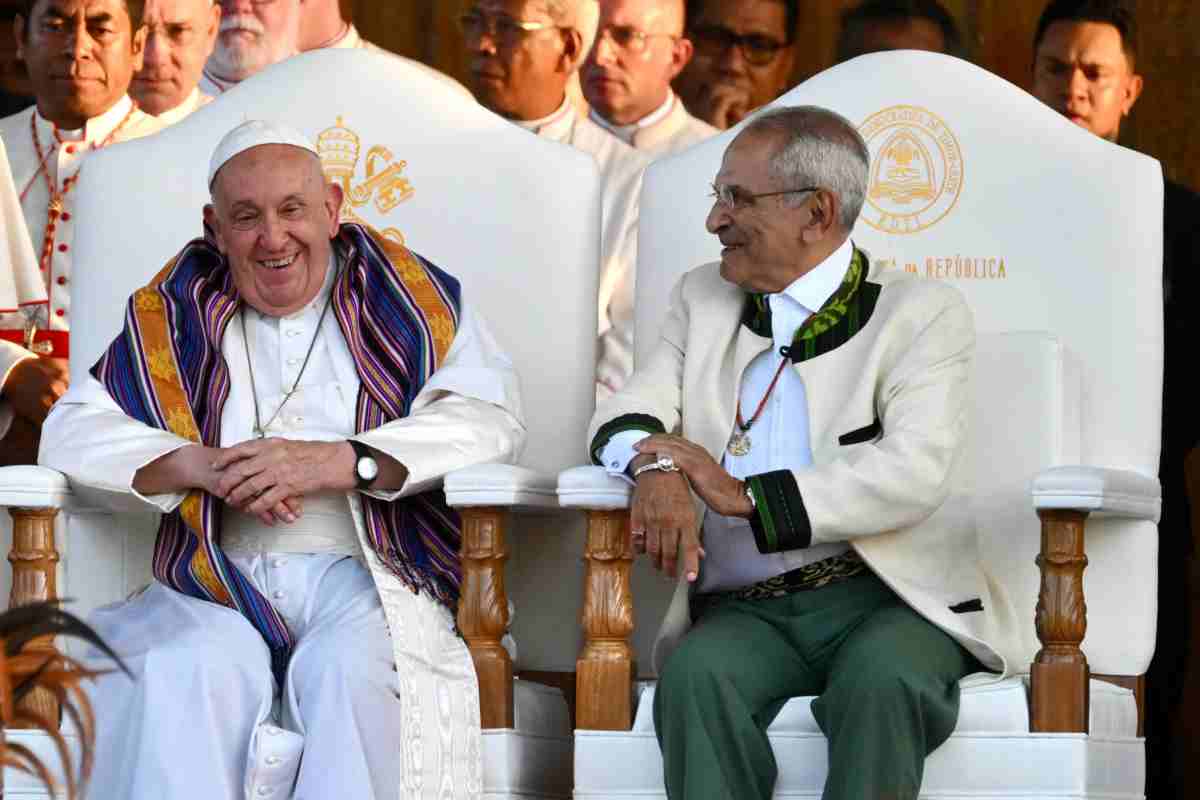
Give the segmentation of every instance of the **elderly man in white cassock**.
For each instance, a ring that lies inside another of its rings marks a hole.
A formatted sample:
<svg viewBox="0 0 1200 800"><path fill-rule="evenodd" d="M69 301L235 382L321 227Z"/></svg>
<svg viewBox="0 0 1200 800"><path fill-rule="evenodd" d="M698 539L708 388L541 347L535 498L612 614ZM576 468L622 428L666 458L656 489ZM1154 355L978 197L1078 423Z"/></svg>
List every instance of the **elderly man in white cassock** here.
<svg viewBox="0 0 1200 800"><path fill-rule="evenodd" d="M268 67L300 52L300 38L303 9L300 0L219 0L222 14L215 46L205 65L199 86L201 91L215 98L235 85Z"/></svg>
<svg viewBox="0 0 1200 800"><path fill-rule="evenodd" d="M32 463L42 422L52 404L66 389L73 273L76 268L73 249L76 228L87 221L76 218L73 191L91 151L158 131L163 124L140 110L127 94L134 71L141 67L145 37L138 0L24 0L14 28L20 57L26 61L37 104L0 121L0 137L5 144L24 225L6 213L4 232L9 239L27 230L36 258L16 259L0 268L11 272L0 280L20 292L15 305L0 304L0 413L0 448L7 463Z"/></svg>
<svg viewBox="0 0 1200 800"><path fill-rule="evenodd" d="M633 370L633 290L635 278L638 204L642 175L649 159L587 118L581 118L568 95L568 86L587 56L595 36L598 12L595 0L473 0L459 20L470 62L469 85L480 104L537 135L571 145L594 156L602 177L602 224L599 317L600 350L597 368L597 395L602 398L612 395Z"/></svg>
<svg viewBox="0 0 1200 800"><path fill-rule="evenodd" d="M212 0L145 0L145 19L147 34L143 67L134 76L131 93L143 110L154 115L165 125L174 124L210 102L214 98L200 90L199 83L205 63L214 48L222 14L220 5Z"/></svg>
<svg viewBox="0 0 1200 800"><path fill-rule="evenodd" d="M130 600L97 611L91 622L135 673L103 675L92 692L99 728L92 798L204 800L250 796L382 800L403 796L476 797L481 776L478 688L468 649L453 627L460 582L458 517L446 504L439 482L450 470L516 457L525 437L516 374L452 276L360 224L339 224L342 191L324 178L315 149L302 135L278 125L251 120L226 135L212 157L206 237L189 243L128 305L125 327L83 383L72 387L46 422L41 461L96 493L162 513L151 586Z"/></svg>

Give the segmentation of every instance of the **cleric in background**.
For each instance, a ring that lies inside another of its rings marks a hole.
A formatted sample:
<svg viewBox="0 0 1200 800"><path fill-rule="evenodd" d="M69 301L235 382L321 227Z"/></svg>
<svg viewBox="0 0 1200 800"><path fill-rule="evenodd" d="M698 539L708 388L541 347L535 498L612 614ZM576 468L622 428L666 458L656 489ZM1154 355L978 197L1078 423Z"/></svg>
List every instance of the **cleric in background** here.
<svg viewBox="0 0 1200 800"><path fill-rule="evenodd" d="M642 173L649 159L589 119L581 117L568 95L568 86L592 48L598 14L595 0L473 0L459 20L468 61L470 89L482 106L541 137L577 148L593 156L601 176L602 223L599 274L599 351L597 367L597 395L604 398L620 387L632 371L637 222Z"/></svg>
<svg viewBox="0 0 1200 800"><path fill-rule="evenodd" d="M16 219L10 204L4 206L6 236L29 235L35 260L15 259L0 269L23 271L0 279L24 288L20 311L0 305L0 390L0 446L6 463L34 463L42 422L51 406L67 388L73 276L77 267L73 253L76 231L88 221L77 216L73 191L92 153L109 145L154 133L162 128L162 122L140 110L127 94L134 72L141 67L146 33L140 16L141 4L132 0L27 0L14 22L19 54L25 61L37 104L0 121L0 136L5 146L24 223ZM77 75L79 80L62 80L61 75ZM33 294L42 302L28 303Z"/></svg>
<svg viewBox="0 0 1200 800"><path fill-rule="evenodd" d="M221 19L221 6L211 0L145 0L145 19L147 34L143 67L134 76L131 93L144 111L155 116L165 125L174 124L212 100L212 96L200 91L198 86L205 63L213 51Z"/></svg>
<svg viewBox="0 0 1200 800"><path fill-rule="evenodd" d="M938 0L866 0L844 11L841 16L841 27L837 47L837 59L839 63L867 53L909 49L943 53L965 58L961 34L953 17Z"/></svg>
<svg viewBox="0 0 1200 800"><path fill-rule="evenodd" d="M300 52L300 37L303 8L300 0L271 0L267 2L252 0L221 0L222 17L216 44L205 66L200 84L201 91L215 97L242 81L270 66Z"/></svg>
<svg viewBox="0 0 1200 800"><path fill-rule="evenodd" d="M210 236L193 241L129 302L125 328L83 382L71 388L47 421L40 462L64 472L73 483L162 514L154 558L155 581L140 595L97 612L90 621L135 675L104 674L91 692L99 728L92 797L98 800L207 800L239 797L396 799L405 785L464 799L480 771L478 684L466 645L453 629L460 584L460 524L439 487L444 474L469 465L514 459L525 439L516 375L455 278L364 226L339 223L342 189L326 180L313 144L287 127L251 120L225 135L213 155L208 177L213 202L203 210Z"/></svg>

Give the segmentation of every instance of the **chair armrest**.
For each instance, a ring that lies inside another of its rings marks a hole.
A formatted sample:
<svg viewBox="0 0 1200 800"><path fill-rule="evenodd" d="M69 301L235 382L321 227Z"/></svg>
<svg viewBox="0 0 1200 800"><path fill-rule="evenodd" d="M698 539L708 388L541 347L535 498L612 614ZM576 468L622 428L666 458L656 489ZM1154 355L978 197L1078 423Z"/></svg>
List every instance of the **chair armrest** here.
<svg viewBox="0 0 1200 800"><path fill-rule="evenodd" d="M444 489L448 504L456 508L489 506L533 510L548 510L558 508L554 476L522 467L505 464L482 464L455 471L447 475L444 481Z"/></svg>
<svg viewBox="0 0 1200 800"><path fill-rule="evenodd" d="M0 506L31 508L61 508L71 499L72 495L67 479L62 473L48 468L36 466L13 466L0 468Z"/></svg>
<svg viewBox="0 0 1200 800"><path fill-rule="evenodd" d="M633 487L629 482L619 477L610 475L604 467L596 466L581 466L564 470L558 477L557 492L559 504L565 508L598 509L628 509Z"/></svg>
<svg viewBox="0 0 1200 800"><path fill-rule="evenodd" d="M1128 470L1086 466L1060 466L1045 470L1034 477L1031 489L1034 508L1038 511L1059 509L1158 522L1161 510L1161 489L1157 478Z"/></svg>

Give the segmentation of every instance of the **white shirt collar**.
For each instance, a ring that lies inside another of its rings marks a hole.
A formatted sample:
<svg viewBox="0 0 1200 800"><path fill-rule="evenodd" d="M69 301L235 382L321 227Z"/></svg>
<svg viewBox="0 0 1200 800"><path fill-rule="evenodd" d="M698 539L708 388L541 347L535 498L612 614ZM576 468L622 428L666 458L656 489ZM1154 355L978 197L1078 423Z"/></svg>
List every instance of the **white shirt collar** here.
<svg viewBox="0 0 1200 800"><path fill-rule="evenodd" d="M593 106L590 112L590 116L593 121L630 145L637 130L645 129L657 124L665 119L671 112L676 101L676 95L669 89L666 99L662 105L636 122L625 125L618 125L606 119L597 112Z"/></svg>
<svg viewBox="0 0 1200 800"><path fill-rule="evenodd" d="M815 267L794 281L779 294L785 295L813 313L819 310L838 288L844 279L853 254L853 243L848 237L840 247Z"/></svg>
<svg viewBox="0 0 1200 800"><path fill-rule="evenodd" d="M64 140L81 141L97 146L110 136L126 119L134 107L132 101L127 95L123 95L113 106L103 113L87 120L82 129L70 130L58 129L58 136ZM40 128L52 135L55 128L53 123L45 119L35 107L35 115Z"/></svg>
<svg viewBox="0 0 1200 800"><path fill-rule="evenodd" d="M355 26L351 22L347 28L343 35L327 46L330 48L341 49L353 49L361 47L361 37Z"/></svg>
<svg viewBox="0 0 1200 800"><path fill-rule="evenodd" d="M165 125L173 125L192 113L201 106L202 94L197 85L181 104L154 116Z"/></svg>
<svg viewBox="0 0 1200 800"><path fill-rule="evenodd" d="M563 102L551 115L535 120L513 120L514 123L538 135L545 128L554 126L571 114L575 113L574 107L571 103L569 97L564 95Z"/></svg>

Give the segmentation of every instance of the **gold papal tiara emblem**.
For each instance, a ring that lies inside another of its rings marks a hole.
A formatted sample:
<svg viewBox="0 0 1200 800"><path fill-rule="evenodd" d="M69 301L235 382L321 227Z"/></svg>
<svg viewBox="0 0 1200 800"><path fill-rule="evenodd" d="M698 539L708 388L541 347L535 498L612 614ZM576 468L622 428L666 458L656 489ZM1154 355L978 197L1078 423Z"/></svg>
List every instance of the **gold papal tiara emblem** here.
<svg viewBox="0 0 1200 800"><path fill-rule="evenodd" d="M957 138L942 119L928 110L914 106L900 105L884 109L870 117L858 128L871 153L870 180L861 219L886 234L910 234L929 228L950 213L962 192L964 177L963 156Z"/></svg>
<svg viewBox="0 0 1200 800"><path fill-rule="evenodd" d="M386 216L402 203L410 199L415 191L407 177L402 174L408 162L396 159L389 149L381 145L374 145L367 151L364 163L364 173L360 180L357 174L361 155L361 138L344 124L343 118L339 116L334 125L318 134L316 145L326 177L342 186L344 197L341 211L343 220L373 225L384 236L404 245L404 235L396 227L383 227L364 218L358 211L372 205L379 215Z"/></svg>

